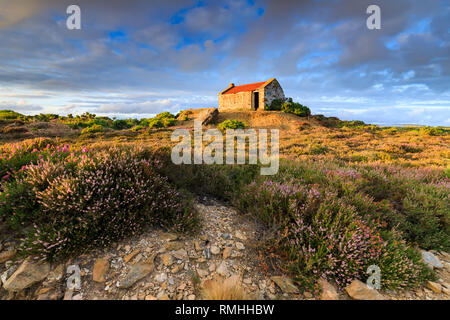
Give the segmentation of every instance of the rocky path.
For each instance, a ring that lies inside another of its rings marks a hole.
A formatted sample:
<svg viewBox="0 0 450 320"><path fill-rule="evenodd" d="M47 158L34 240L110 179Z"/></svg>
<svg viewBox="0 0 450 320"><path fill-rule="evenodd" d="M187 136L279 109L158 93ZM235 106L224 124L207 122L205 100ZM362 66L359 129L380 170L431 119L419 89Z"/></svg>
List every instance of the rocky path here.
<svg viewBox="0 0 450 320"><path fill-rule="evenodd" d="M264 229L256 222L239 214L233 209L215 200L203 197L196 200L196 206L202 218L202 229L194 236L181 236L152 229L146 231L138 237L118 243L108 248L77 257L61 265L35 264L14 260L13 244L4 239L0 249L0 273L3 284L0 294L0 299L56 299L79 300L114 299L129 300L148 300L163 299L186 300L202 299L202 287L209 279L224 279L235 276L246 293L248 299L348 299L352 298L421 299L449 299L449 284L450 256L445 254L438 256L442 261L437 271L441 281L413 291L403 292L382 292L383 296L375 292L367 291L364 284L357 282L348 290L338 292L328 283L322 281L323 295L315 298L310 292L300 292L288 278L282 276L279 270L270 270L261 267L262 260L259 249L264 238ZM80 287L68 290L67 281L76 269L80 271Z"/></svg>

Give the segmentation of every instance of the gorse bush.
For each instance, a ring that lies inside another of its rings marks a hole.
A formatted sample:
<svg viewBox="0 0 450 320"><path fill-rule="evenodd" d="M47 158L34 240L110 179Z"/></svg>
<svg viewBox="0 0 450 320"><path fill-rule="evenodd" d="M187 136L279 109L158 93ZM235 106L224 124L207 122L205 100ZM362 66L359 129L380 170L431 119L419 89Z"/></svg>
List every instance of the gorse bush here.
<svg viewBox="0 0 450 320"><path fill-rule="evenodd" d="M37 164L30 164L18 179L4 185L4 191L0 195L1 206L0 213L9 225L24 230L29 230L22 239L21 249L24 254L31 254L44 259L55 259L95 247L103 246L129 235L135 235L148 225L160 225L178 232L188 232L194 230L198 222L190 197L186 194L178 191L162 176L154 170L160 165L158 159L153 159L145 151L133 148L107 148L93 152L80 151L59 161L40 159Z"/></svg>
<svg viewBox="0 0 450 320"><path fill-rule="evenodd" d="M226 120L224 121L218 125L218 128L222 130L231 129L245 129L246 125L246 123L242 121L238 120Z"/></svg>
<svg viewBox="0 0 450 320"><path fill-rule="evenodd" d="M155 116L154 118L144 119L141 120L140 125L147 126L151 128L164 128L176 125L177 121L176 116L168 112L164 112Z"/></svg>
<svg viewBox="0 0 450 320"><path fill-rule="evenodd" d="M12 110L0 110L0 119L5 120L21 120L23 115Z"/></svg>
<svg viewBox="0 0 450 320"><path fill-rule="evenodd" d="M83 134L88 134L93 133L102 132L104 131L104 127L102 125L98 124L94 124L88 127L87 127L80 132Z"/></svg>
<svg viewBox="0 0 450 320"><path fill-rule="evenodd" d="M290 113L303 117L310 116L311 112L309 108L300 104L300 103L293 102L292 98L288 98L287 100L277 99L276 99L272 101L270 107L269 105L265 105L265 110L270 111L282 111L286 113Z"/></svg>

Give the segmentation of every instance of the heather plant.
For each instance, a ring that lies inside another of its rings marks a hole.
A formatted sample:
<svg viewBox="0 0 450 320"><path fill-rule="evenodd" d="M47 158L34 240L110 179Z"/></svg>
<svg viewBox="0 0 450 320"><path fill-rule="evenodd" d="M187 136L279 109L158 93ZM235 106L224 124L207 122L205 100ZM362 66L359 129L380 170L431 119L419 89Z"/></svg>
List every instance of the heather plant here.
<svg viewBox="0 0 450 320"><path fill-rule="evenodd" d="M2 189L2 184L6 182L14 179L24 171L31 164L36 164L40 160L50 159L53 161L58 161L65 158L71 154L70 147L67 145L60 146L55 144L55 142L49 139L37 138L39 139L26 140L20 143L14 144L7 144L0 146L0 192Z"/></svg>
<svg viewBox="0 0 450 320"><path fill-rule="evenodd" d="M283 165L278 176L267 179L256 180L235 193L234 203L243 212L249 213L257 217L269 227L278 230L270 245L272 249L277 249L301 285L314 288L316 280L322 277L334 282L340 287L344 287L355 278L365 280L367 267L372 264L380 265L381 271L386 273L382 287L387 288L411 287L432 278L432 273L420 261L415 250L409 248L393 236L393 224L387 223L386 218L396 212L388 197L377 201L373 197L361 191L366 184L362 173L352 168L343 168L330 164L324 169L324 163L312 165ZM414 228L422 228L439 239L435 244L444 245L448 240L448 230L441 228L434 229L428 224L421 226L417 224ZM421 176L422 179L433 181L432 177ZM394 272L398 268L398 276Z"/></svg>
<svg viewBox="0 0 450 320"><path fill-rule="evenodd" d="M409 247L396 237L394 235L394 239L386 243L383 248L381 256L377 259L376 264L380 269L381 279L381 284L384 289L395 289L402 288L402 289L414 287L422 284L427 280L436 280L436 274L423 263L421 256L414 248Z"/></svg>
<svg viewBox="0 0 450 320"><path fill-rule="evenodd" d="M129 235L135 235L150 225L159 225L180 232L191 232L199 223L189 195L178 191L162 176L155 171L159 164L158 160L147 157L148 151L131 148L120 147L115 148L99 147L93 153L83 149L59 161L48 159L41 159L35 164L28 165L22 176L7 184L4 192L0 193L2 204L1 214L11 227L19 227L23 230L30 230L23 236L21 248L23 254L31 254L43 259L54 259L94 247L103 246Z"/></svg>

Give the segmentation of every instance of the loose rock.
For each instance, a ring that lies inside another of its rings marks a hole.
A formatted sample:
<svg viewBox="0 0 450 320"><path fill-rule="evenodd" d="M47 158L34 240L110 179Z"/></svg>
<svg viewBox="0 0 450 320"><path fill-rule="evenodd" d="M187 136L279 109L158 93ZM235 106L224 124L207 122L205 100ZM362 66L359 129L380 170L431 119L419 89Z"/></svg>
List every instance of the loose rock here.
<svg viewBox="0 0 450 320"><path fill-rule="evenodd" d="M441 284L435 282L429 281L427 281L427 287L432 290L432 291L436 293L440 293L442 292L442 288Z"/></svg>
<svg viewBox="0 0 450 320"><path fill-rule="evenodd" d="M98 258L100 259L97 259L94 265L93 272L93 281L98 282L105 282L105 278L109 270L109 262L107 259L103 258Z"/></svg>
<svg viewBox="0 0 450 320"><path fill-rule="evenodd" d="M124 279L120 282L119 287L122 288L128 288L130 287L138 281L142 279L152 272L154 269L154 254L153 256L148 259L148 260L141 262L138 263L132 266L132 267Z"/></svg>
<svg viewBox="0 0 450 320"><path fill-rule="evenodd" d="M278 276L274 276L270 278L270 279L277 284L280 289L285 293L294 293L298 292L298 289L290 278L286 277Z"/></svg>
<svg viewBox="0 0 450 320"><path fill-rule="evenodd" d="M367 285L362 282L358 280L354 280L352 283L345 288L346 292L348 293L350 297L356 300L383 300L385 299L377 290L369 288Z"/></svg>
<svg viewBox="0 0 450 320"><path fill-rule="evenodd" d="M322 292L320 298L322 300L339 300L339 297L337 292L335 288L328 282L324 279L320 279L319 282L320 288L321 286Z"/></svg>
<svg viewBox="0 0 450 320"><path fill-rule="evenodd" d="M433 253L422 250L421 252L424 262L431 268L437 268L439 269L444 267L442 263L438 257L433 254Z"/></svg>
<svg viewBox="0 0 450 320"><path fill-rule="evenodd" d="M27 259L21 265L11 276L3 285L6 290L15 292L20 291L31 286L36 283L40 282L46 278L50 271L50 265L46 262L40 262L34 263Z"/></svg>

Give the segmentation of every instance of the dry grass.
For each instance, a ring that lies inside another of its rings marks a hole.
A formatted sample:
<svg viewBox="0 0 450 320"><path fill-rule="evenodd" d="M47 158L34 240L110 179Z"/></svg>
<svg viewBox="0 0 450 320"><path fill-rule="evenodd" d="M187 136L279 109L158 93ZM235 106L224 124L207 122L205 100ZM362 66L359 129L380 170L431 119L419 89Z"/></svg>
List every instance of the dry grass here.
<svg viewBox="0 0 450 320"><path fill-rule="evenodd" d="M435 136L421 134L418 130L399 128L395 129L381 128L375 130L356 128L340 128L326 127L315 117L303 118L290 114L274 111L239 111L235 112L223 112L219 114L217 124L227 120L237 119L246 122L249 128L280 129L280 156L300 160L338 160L348 163L362 164L389 163L404 166L450 168L450 134ZM47 125L31 124L25 126L29 129L28 133L14 136L5 134L0 135L0 143L16 142L24 139L36 137L59 137L68 142L84 144L96 143L100 141L108 141L114 143L124 143L137 142L144 145L159 146L171 146L176 143L170 141L171 134L174 129L183 128L193 129L193 121L203 109L188 109L187 112L189 120L179 122L176 126L163 129L144 129L138 132L132 132L128 130L114 131L82 136L78 136L77 131L58 123L51 123ZM209 125L203 129L217 127L214 125Z"/></svg>
<svg viewBox="0 0 450 320"><path fill-rule="evenodd" d="M234 275L224 280L223 278L217 278L212 280L208 280L204 282L202 290L201 289L202 298L206 300L247 300L251 297L247 294L242 286L240 276Z"/></svg>

